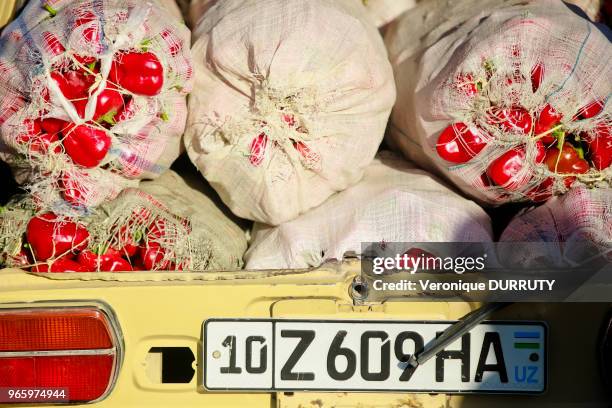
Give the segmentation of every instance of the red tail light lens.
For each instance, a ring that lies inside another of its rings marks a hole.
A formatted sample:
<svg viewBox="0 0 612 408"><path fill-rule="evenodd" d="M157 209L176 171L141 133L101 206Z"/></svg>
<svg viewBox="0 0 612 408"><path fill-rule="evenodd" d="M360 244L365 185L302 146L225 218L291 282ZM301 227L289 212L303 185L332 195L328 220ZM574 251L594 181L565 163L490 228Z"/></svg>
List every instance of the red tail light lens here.
<svg viewBox="0 0 612 408"><path fill-rule="evenodd" d="M58 310L51 310L39 311L28 310L10 313L0 314L0 351L26 351L95 349L112 348L112 343L108 327L102 312L95 310L76 310L72 311Z"/></svg>
<svg viewBox="0 0 612 408"><path fill-rule="evenodd" d="M92 401L103 395L108 387L108 380L112 375L114 360L114 355L85 355L83 356L53 356L19 357L0 358L0 383L4 387L38 387L45 388L49 387L68 388L68 396L71 401Z"/></svg>
<svg viewBox="0 0 612 408"><path fill-rule="evenodd" d="M93 401L103 396L114 382L115 370L118 360L118 338L106 314L101 310L94 308L69 308L47 309L34 308L0 310L0 387L67 388L69 402L82 402Z"/></svg>

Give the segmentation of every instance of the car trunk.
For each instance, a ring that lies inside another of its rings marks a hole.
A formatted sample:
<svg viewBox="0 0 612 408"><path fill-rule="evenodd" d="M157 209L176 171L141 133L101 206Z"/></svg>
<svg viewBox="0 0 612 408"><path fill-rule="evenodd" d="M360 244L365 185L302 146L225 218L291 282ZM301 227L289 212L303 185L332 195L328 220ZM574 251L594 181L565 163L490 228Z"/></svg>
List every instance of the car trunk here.
<svg viewBox="0 0 612 408"><path fill-rule="evenodd" d="M607 407L609 403L599 375L597 352L599 332L609 310L609 304L516 303L496 312L488 319L499 321L542 321L548 325L548 388L544 395L532 396L510 395L456 395L385 392L370 393L348 392L212 392L203 389L202 327L205 321L215 318L246 319L297 319L403 321L455 321L482 305L456 300L437 302L394 299L379 303L355 302L353 282L360 272L360 262L353 261L333 262L312 270L297 270L172 273L154 272L128 273L95 273L33 274L14 269L0 270L0 306L4 308L17 305L56 304L89 301L101 302L112 309L123 334L124 354L116 385L107 398L99 402L99 406L171 406L280 407L514 407L519 403L525 407Z"/></svg>

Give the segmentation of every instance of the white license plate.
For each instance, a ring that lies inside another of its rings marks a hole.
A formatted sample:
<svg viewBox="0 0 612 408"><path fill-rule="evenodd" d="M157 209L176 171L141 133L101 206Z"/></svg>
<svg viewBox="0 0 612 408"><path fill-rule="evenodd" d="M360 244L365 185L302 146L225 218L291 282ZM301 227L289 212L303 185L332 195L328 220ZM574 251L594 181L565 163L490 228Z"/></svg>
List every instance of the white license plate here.
<svg viewBox="0 0 612 408"><path fill-rule="evenodd" d="M411 370L405 362L411 355L420 350L454 322L301 320L286 320L215 319L206 321L203 328L204 350L203 384L206 389L221 391L389 391L463 393L542 393L546 388L546 327L543 323L487 322L479 325L415 370Z"/></svg>

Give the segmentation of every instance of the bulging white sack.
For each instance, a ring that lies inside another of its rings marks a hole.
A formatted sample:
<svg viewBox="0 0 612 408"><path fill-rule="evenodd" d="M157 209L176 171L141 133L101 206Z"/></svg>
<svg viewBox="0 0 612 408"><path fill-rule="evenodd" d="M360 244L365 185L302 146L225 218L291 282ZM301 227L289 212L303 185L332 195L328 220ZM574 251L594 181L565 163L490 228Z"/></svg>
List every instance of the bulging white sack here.
<svg viewBox="0 0 612 408"><path fill-rule="evenodd" d="M559 0L542 0L527 2L516 0L442 0L425 2L404 14L387 29L385 39L395 74L398 97L391 118L389 143L419 165L444 176L464 192L482 203L493 205L517 201L542 201L551 196L565 193L570 185L611 186L612 168L601 147L612 140L610 133L612 123L609 96L612 91L612 46L602 31ZM579 171L563 170L549 159L559 145L572 150L583 150L585 158ZM452 145L443 136L450 137L465 157L444 158L439 148ZM503 163L509 163L513 154L515 158L507 180L499 173ZM550 107L560 118L550 119ZM477 134L480 140L473 140L472 134Z"/></svg>
<svg viewBox="0 0 612 408"><path fill-rule="evenodd" d="M245 256L247 269L302 268L320 265L326 259L340 259L349 251L361 256L362 243L439 242L491 242L492 236L489 216L478 205L458 195L433 176L417 168L412 164L389 152L382 152L366 170L364 177L358 184L333 196L323 204L293 220L275 227L262 224L255 224L251 245Z"/></svg>
<svg viewBox="0 0 612 408"><path fill-rule="evenodd" d="M524 253L520 261L533 265L538 260L553 261L560 264L567 263L579 264L598 254L607 254L607 259L612 259L612 189L589 189L582 187L570 190L566 195L553 198L541 206L525 210L514 218L503 232L499 242L527 242L547 245L533 245L533 253Z"/></svg>
<svg viewBox="0 0 612 408"><path fill-rule="evenodd" d="M384 45L376 28L367 17L363 5L351 0L321 0L299 1L266 0L260 1L226 0L216 3L207 10L194 32L195 88L189 99L189 113L185 144L190 158L232 211L240 217L276 225L320 204L332 194L357 182L374 156L381 141L395 96L394 81Z"/></svg>

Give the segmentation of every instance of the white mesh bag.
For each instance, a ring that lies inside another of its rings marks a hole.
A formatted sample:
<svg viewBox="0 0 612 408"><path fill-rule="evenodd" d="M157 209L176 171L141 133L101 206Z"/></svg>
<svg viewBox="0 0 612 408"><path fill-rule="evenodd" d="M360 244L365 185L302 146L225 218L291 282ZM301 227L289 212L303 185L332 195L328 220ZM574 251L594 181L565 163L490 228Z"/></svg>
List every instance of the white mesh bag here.
<svg viewBox="0 0 612 408"><path fill-rule="evenodd" d="M563 2L554 0L523 1L503 0L466 1L447 0L421 3L390 25L385 37L395 74L398 96L391 120L389 143L420 165L444 176L466 193L482 203L494 205L515 201L542 201L567 191L572 185L609 186L612 173L610 163L612 140L609 96L612 89L612 46L600 28L573 12Z"/></svg>
<svg viewBox="0 0 612 408"><path fill-rule="evenodd" d="M0 214L0 265L14 266L26 269L38 264L45 265L42 271L61 271L61 263L67 259L70 263L79 262L85 271L92 272L104 270L104 263L87 261L96 256L120 258L125 267L117 271L136 270L173 270L192 271L241 269L243 262L242 258L248 244L244 231L218 207L201 181L186 180L173 171L167 171L155 180L142 182L140 188L125 188L116 198L97 207L87 217L58 217L61 221L76 223L87 230L87 246L74 248L74 252L90 252L84 259L82 253L73 257L66 253L43 260L36 260L32 249L36 243L29 242L26 246L28 222L35 216L39 216L30 195L8 204ZM69 226L64 232L69 234L71 230ZM40 231L43 235L49 231ZM56 268L51 267L57 262Z"/></svg>
<svg viewBox="0 0 612 408"><path fill-rule="evenodd" d="M333 196L323 204L293 220L274 227L261 224L255 224L250 247L245 256L247 269L301 268L320 265L326 259L341 259L347 251L361 256L362 243L373 242L491 242L492 235L489 217L479 206L455 193L433 176L417 168L412 164L388 152L382 152L366 170L364 177L358 184Z"/></svg>
<svg viewBox="0 0 612 408"><path fill-rule="evenodd" d="M580 187L571 190L563 196L553 198L541 206L524 211L515 217L500 236L500 242L517 242L546 243L547 245L534 245L534 252L522 254L522 260L528 264L541 257L559 262L564 261L584 262L589 257L596 253L607 254L608 259L612 259L612 189L589 189ZM542 247L547 253L542 254Z"/></svg>
<svg viewBox="0 0 612 408"><path fill-rule="evenodd" d="M392 73L382 41L374 25L370 23L362 5L350 0L283 1L279 0L250 1L228 0L214 4L203 16L194 32L193 52L196 75L194 91L189 98L189 115L185 143L190 158L232 211L243 218L275 224L291 219L322 202L333 193L346 188L361 179L364 167L371 162L381 141L395 95Z"/></svg>
<svg viewBox="0 0 612 408"><path fill-rule="evenodd" d="M156 177L168 168L179 154L187 114L186 96L192 85L193 69L189 50L190 33L180 18L180 12L174 2L153 0L30 1L19 16L4 30L0 39L0 154L13 168L20 181L29 183L28 187L48 207L57 207L60 196L76 206L91 207L116 196L123 187L136 185L132 180ZM84 145L82 138L88 138L93 131L104 144L103 156L92 161L88 150L80 151ZM157 65L149 71L137 71L127 60L128 53L134 60L148 55ZM128 84L123 80L138 81L158 68L154 87L145 90L141 82ZM86 136L76 132L77 125L86 131ZM114 61L122 61L118 69Z"/></svg>

